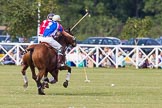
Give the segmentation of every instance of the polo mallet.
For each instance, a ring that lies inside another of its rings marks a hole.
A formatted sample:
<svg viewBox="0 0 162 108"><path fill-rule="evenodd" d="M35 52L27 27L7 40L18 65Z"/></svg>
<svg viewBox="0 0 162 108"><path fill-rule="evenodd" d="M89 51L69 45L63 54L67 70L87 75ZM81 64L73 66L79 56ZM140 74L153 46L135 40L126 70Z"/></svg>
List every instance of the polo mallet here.
<svg viewBox="0 0 162 108"><path fill-rule="evenodd" d="M85 81L83 82L90 82L90 80L88 78L87 74L84 63L83 64L84 71L85 77Z"/></svg>
<svg viewBox="0 0 162 108"><path fill-rule="evenodd" d="M86 13L74 26L69 30L71 31L84 19L89 13L87 9L86 8Z"/></svg>

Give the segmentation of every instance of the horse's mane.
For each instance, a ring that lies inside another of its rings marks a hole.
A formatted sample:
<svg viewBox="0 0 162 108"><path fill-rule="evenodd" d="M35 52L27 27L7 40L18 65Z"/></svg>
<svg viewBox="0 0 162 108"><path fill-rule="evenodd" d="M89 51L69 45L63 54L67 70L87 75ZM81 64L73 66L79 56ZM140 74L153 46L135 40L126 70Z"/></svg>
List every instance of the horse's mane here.
<svg viewBox="0 0 162 108"><path fill-rule="evenodd" d="M61 44L65 44L68 45L68 41L70 41L70 39L69 38L65 36L61 33L61 35L57 37L59 38L55 39ZM65 29L66 32L72 35L73 35L70 31L70 27L69 29Z"/></svg>

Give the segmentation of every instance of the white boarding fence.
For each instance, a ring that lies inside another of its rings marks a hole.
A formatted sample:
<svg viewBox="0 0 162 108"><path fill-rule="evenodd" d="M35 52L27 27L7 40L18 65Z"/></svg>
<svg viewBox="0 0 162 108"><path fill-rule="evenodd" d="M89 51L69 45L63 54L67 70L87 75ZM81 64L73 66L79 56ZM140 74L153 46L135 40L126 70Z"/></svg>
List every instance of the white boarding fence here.
<svg viewBox="0 0 162 108"><path fill-rule="evenodd" d="M71 49L66 52L66 57L67 61L73 62L77 67L82 63L84 62L84 65L87 65L91 63L94 67L98 67L107 65L108 63L111 65L112 65L117 68L119 67L122 61L125 61L126 66L129 65L134 65L137 69L141 65L147 60L152 66L156 68L162 65L162 60L160 63L159 60L160 54L162 51L162 46L138 46L118 45L90 45L78 44L77 46ZM28 45L31 45L31 43L0 43L0 60L1 64L3 64L5 60L6 57L8 57L17 65L21 65L22 60L23 52ZM142 56L140 59L139 55L142 54ZM122 58L121 56L122 54Z"/></svg>

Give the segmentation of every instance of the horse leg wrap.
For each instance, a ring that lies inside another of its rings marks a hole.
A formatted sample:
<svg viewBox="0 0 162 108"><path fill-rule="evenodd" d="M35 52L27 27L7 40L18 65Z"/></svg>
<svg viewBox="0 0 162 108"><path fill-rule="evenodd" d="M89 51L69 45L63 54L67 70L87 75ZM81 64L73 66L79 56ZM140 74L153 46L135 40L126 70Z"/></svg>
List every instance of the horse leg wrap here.
<svg viewBox="0 0 162 108"><path fill-rule="evenodd" d="M23 76L24 83L27 83L28 81L27 77L28 76L24 75Z"/></svg>
<svg viewBox="0 0 162 108"><path fill-rule="evenodd" d="M43 82L49 82L49 79L46 77L44 77Z"/></svg>
<svg viewBox="0 0 162 108"><path fill-rule="evenodd" d="M49 83L53 84L57 82L54 78L55 77L51 77L49 80Z"/></svg>
<svg viewBox="0 0 162 108"><path fill-rule="evenodd" d="M49 88L48 82L46 81L45 80L42 84L42 88L45 89L45 88Z"/></svg>
<svg viewBox="0 0 162 108"><path fill-rule="evenodd" d="M48 88L49 88L49 84L48 86L49 81L48 77L44 77L42 81L43 81L42 86L43 89Z"/></svg>
<svg viewBox="0 0 162 108"><path fill-rule="evenodd" d="M69 81L70 79L71 73L68 72L66 76L66 80Z"/></svg>

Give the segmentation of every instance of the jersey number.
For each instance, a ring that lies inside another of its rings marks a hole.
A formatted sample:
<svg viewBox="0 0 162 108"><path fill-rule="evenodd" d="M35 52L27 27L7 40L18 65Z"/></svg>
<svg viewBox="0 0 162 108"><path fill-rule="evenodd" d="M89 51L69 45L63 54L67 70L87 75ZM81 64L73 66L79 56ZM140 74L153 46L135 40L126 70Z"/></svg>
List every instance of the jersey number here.
<svg viewBox="0 0 162 108"><path fill-rule="evenodd" d="M52 22L49 22L47 27L46 28L46 29L50 29L50 27L52 24Z"/></svg>

